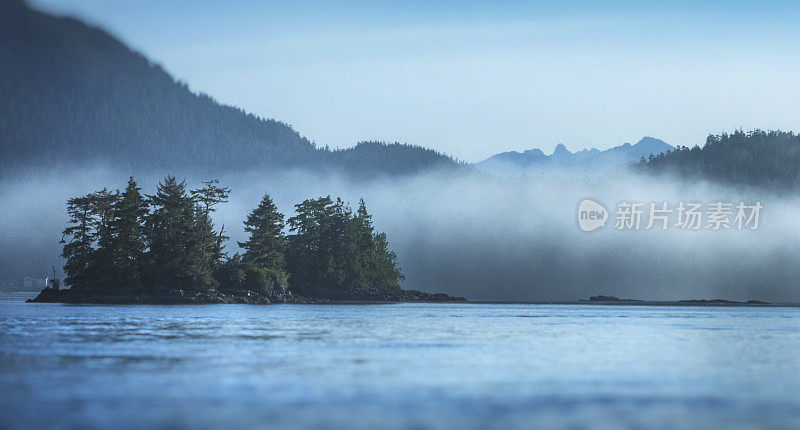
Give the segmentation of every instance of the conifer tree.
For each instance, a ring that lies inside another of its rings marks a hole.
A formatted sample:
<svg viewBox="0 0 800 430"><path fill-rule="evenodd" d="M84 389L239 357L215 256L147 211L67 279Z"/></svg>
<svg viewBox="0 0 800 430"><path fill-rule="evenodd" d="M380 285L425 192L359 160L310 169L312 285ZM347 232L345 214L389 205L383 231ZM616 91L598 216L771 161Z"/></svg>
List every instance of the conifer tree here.
<svg viewBox="0 0 800 430"><path fill-rule="evenodd" d="M389 247L387 237L385 233L379 233L374 235L373 244L374 242L374 264L372 282L373 287L380 289L400 289L400 284L405 278L397 264L397 259L396 255Z"/></svg>
<svg viewBox="0 0 800 430"><path fill-rule="evenodd" d="M215 283L212 272L218 263L222 253L219 235L215 232L213 223L208 212L198 204L195 204L189 213L187 223L189 227L189 231L185 239L184 270L186 277L189 281L190 287L198 287L209 286Z"/></svg>
<svg viewBox="0 0 800 430"><path fill-rule="evenodd" d="M372 217L368 214L364 200L360 199L358 210L352 220L350 229L354 244L354 250L351 260L352 283L356 289L365 289L372 287L372 275L375 269L375 251L373 241L373 232Z"/></svg>
<svg viewBox="0 0 800 430"><path fill-rule="evenodd" d="M322 234L324 219L332 203L329 196L316 199L309 199L295 205L297 215L288 219L290 230L296 234L288 236L287 261L287 267L292 281L290 287L297 293L301 295L311 295L323 285L326 264L325 252Z"/></svg>
<svg viewBox="0 0 800 430"><path fill-rule="evenodd" d="M224 242L230 238L224 235L224 224L218 233L214 232L213 222L210 215L215 211L217 205L227 202L230 192L229 187L220 187L218 178L206 181L201 181L204 186L198 189L189 191L196 205L196 211L194 235L199 244L202 248L200 251L212 269L216 269L225 256L224 249Z"/></svg>
<svg viewBox="0 0 800 430"><path fill-rule="evenodd" d="M304 201L296 206L297 215L289 219L290 230L296 234L288 236L287 265L291 278L291 288L297 293L303 295L327 294L326 291L342 292L373 289L397 289L403 277L396 265L396 255L389 250L385 234L374 234L371 218L362 199L356 214L339 199L334 202L329 196Z"/></svg>
<svg viewBox="0 0 800 430"><path fill-rule="evenodd" d="M63 231L62 240L63 245L62 257L66 259L64 267L65 279L65 284L78 291L87 291L91 285L88 276L88 269L91 264L94 252L93 213L91 195L68 199L67 210L70 225ZM64 240L67 236L71 237L69 241Z"/></svg>
<svg viewBox="0 0 800 430"><path fill-rule="evenodd" d="M194 261L198 256L196 235L193 235L195 228L195 207L193 198L187 193L185 181L178 182L175 177L169 176L158 185L156 193L147 197L153 211L146 217L146 231L149 250L147 277L150 284L158 289L186 288L206 285L210 276L203 272L204 265Z"/></svg>
<svg viewBox="0 0 800 430"><path fill-rule="evenodd" d="M190 191L190 193L197 203L199 203L206 213L215 212L215 206L219 204L228 202L228 198L230 193L230 188L226 187L220 187L218 178L206 181L200 181L204 185L202 188Z"/></svg>
<svg viewBox="0 0 800 430"><path fill-rule="evenodd" d="M112 218L109 223L111 235L110 246L110 253L113 258L113 266L106 269L113 271L111 278L114 286L128 293L132 293L142 287L142 278L140 265L147 247L144 231L144 218L148 212L147 205L135 180L130 177L125 190L120 196L115 205Z"/></svg>
<svg viewBox="0 0 800 430"><path fill-rule="evenodd" d="M229 190L218 186L216 181L204 182L204 188L188 192L184 183L169 175L158 186L155 194L143 197L137 184L131 176L124 192L104 190L68 200L70 223L63 233L71 239L64 246L66 283L78 291L91 294L133 294L148 287L160 293L176 289L206 288L220 284L228 293L245 289L263 292L286 286L289 278L294 292L311 297L344 296L365 291L383 291L399 288L403 276L397 265L397 256L390 250L385 233L376 233L363 198L355 212L338 197L335 201L329 196L306 200L296 205L296 216L287 219L292 235L284 236L284 219L269 195L265 195L243 223L249 239L239 244L245 251L243 256L235 255L223 263L222 243L226 236L215 230L211 215L216 205L227 200Z"/></svg>
<svg viewBox="0 0 800 430"><path fill-rule="evenodd" d="M110 290L113 285L112 273L114 262L112 246L113 234L110 223L113 217L114 208L119 197L119 190L109 191L106 187L90 195L91 205L93 216L94 232L97 248L94 252L87 273L92 291L101 293Z"/></svg>
<svg viewBox="0 0 800 430"><path fill-rule="evenodd" d="M244 231L250 235L247 241L237 243L244 250L243 261L270 270L278 270L283 271L285 267L284 255L285 245L285 239L283 231L285 227L284 216L279 211L269 195L265 195L257 206L248 216L244 223Z"/></svg>
<svg viewBox="0 0 800 430"><path fill-rule="evenodd" d="M118 191L112 192L105 188L104 189L78 198L70 199L68 203L68 212L72 226L64 230L64 236L71 236L71 240L65 244L62 254L67 260L64 269L66 274L65 283L79 290L90 292L102 292L109 287L110 283L108 268L114 264L110 246L112 238L110 223L116 201L119 197Z"/></svg>

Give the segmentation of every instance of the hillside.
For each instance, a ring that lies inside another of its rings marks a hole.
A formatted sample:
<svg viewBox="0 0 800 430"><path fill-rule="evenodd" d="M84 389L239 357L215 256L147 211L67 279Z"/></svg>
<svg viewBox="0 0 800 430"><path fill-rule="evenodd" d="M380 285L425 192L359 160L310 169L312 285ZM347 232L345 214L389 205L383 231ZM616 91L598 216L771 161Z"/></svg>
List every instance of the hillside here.
<svg viewBox="0 0 800 430"><path fill-rule="evenodd" d="M346 167L349 172L359 172L362 164L383 173L400 174L422 170L430 166L457 165L451 158L417 147L393 145L377 150L378 143L338 152L315 148L313 143L283 122L258 117L234 107L222 105L207 95L192 93L185 84L176 81L158 65L128 48L108 33L72 18L54 17L31 9L18 0L0 3L0 102L0 138L4 147L0 157L0 171L6 174L17 169L102 161L133 173L202 171L209 172L276 167Z"/></svg>
<svg viewBox="0 0 800 430"><path fill-rule="evenodd" d="M703 147L678 147L673 151L657 155L653 158L637 164L634 169L641 172L653 174L666 174L689 180L705 179L736 186L752 186L778 191L796 189L800 183L800 136L790 132L756 130L749 132L737 131L731 134L710 135Z"/></svg>
<svg viewBox="0 0 800 430"><path fill-rule="evenodd" d="M419 146L399 143L371 142L360 142L353 148L331 151L326 157L326 162L330 168L340 168L352 175L363 177L392 176L419 172L434 169L456 169L464 167L463 163L454 161L451 157L433 150Z"/></svg>

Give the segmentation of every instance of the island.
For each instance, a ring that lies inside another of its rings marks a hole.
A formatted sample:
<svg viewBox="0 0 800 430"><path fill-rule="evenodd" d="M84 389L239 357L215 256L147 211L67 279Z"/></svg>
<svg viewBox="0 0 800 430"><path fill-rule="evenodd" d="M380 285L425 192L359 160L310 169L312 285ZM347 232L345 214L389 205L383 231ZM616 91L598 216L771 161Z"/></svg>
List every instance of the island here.
<svg viewBox="0 0 800 430"><path fill-rule="evenodd" d="M201 188L188 190L185 182L168 175L151 195L144 195L132 176L123 192L105 189L67 200L69 223L62 236L66 290L50 286L29 302L132 304L203 304L226 303L262 304L278 303L439 302L464 302L465 298L401 289L403 276L385 233L376 232L363 198L355 211L340 198L322 197L307 200L295 205L296 215L287 220L267 193L243 223L248 239L236 244L244 252L227 255L224 226L216 229L211 216L219 205L227 202L230 189L219 185L219 180L204 181Z"/></svg>

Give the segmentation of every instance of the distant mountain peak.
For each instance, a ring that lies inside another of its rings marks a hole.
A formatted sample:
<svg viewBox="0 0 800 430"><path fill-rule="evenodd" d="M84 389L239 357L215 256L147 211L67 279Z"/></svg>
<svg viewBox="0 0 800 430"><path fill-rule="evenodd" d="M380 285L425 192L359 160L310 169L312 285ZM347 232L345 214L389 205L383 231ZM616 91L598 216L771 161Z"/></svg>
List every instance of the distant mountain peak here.
<svg viewBox="0 0 800 430"><path fill-rule="evenodd" d="M533 149L525 150L522 154L529 156L538 157L546 157L546 156L540 149L536 148ZM514 151L511 152L519 154L518 153Z"/></svg>
<svg viewBox="0 0 800 430"><path fill-rule="evenodd" d="M530 149L521 153L513 151L497 154L475 165L480 168L492 170L502 170L509 167L516 168L546 167L557 166L561 168L572 168L586 170L599 170L623 165L629 162L639 161L641 157L648 157L651 153L655 155L675 148L660 139L646 136L633 145L628 142L618 146L601 151L595 148L585 149L572 153L561 142L556 146L552 154L548 156L538 149Z"/></svg>
<svg viewBox="0 0 800 430"><path fill-rule="evenodd" d="M653 143L660 143L662 144L666 143L662 140L657 138L646 136L641 138L637 144L652 142Z"/></svg>
<svg viewBox="0 0 800 430"><path fill-rule="evenodd" d="M568 150L564 144L560 143L555 147L555 148L551 157L553 156L557 156L572 155L572 153Z"/></svg>

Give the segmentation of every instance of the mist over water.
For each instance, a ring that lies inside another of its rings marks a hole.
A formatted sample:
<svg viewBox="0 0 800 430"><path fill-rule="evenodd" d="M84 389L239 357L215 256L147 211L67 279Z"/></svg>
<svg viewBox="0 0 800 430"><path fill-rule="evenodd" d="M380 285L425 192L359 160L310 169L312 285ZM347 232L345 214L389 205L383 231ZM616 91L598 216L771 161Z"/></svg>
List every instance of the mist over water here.
<svg viewBox="0 0 800 430"><path fill-rule="evenodd" d="M700 298L757 299L775 302L800 302L796 279L800 279L800 253L795 252L800 234L798 199L755 190L743 191L706 183L681 183L630 174L622 170L589 180L568 172L529 177L499 178L478 174L428 173L409 177L377 179L362 183L337 174L302 171L256 171L219 175L221 183L232 188L230 202L220 208L213 218L231 238L226 248L229 253L239 251L235 241L244 239L242 222L264 194L269 193L287 218L293 215L293 205L303 200L324 195L340 196L354 207L363 196L378 231L385 231L406 277L404 288L446 293L479 300L575 300L598 294L653 300L670 300ZM46 276L51 265L61 266L59 238L66 222L66 199L105 187L123 187L128 174L99 166L89 168L2 179L0 190L0 242L0 278L24 276ZM675 213L670 219L670 229L647 229L649 202L667 202L672 210L681 202L763 203L758 230L688 231L674 227ZM603 204L610 214L606 226L588 234L577 226L577 206L585 198ZM620 201L645 203L641 227L637 232L614 229L616 207ZM145 193L151 193L163 175L136 176ZM196 175L184 176L190 189L209 177Z"/></svg>

